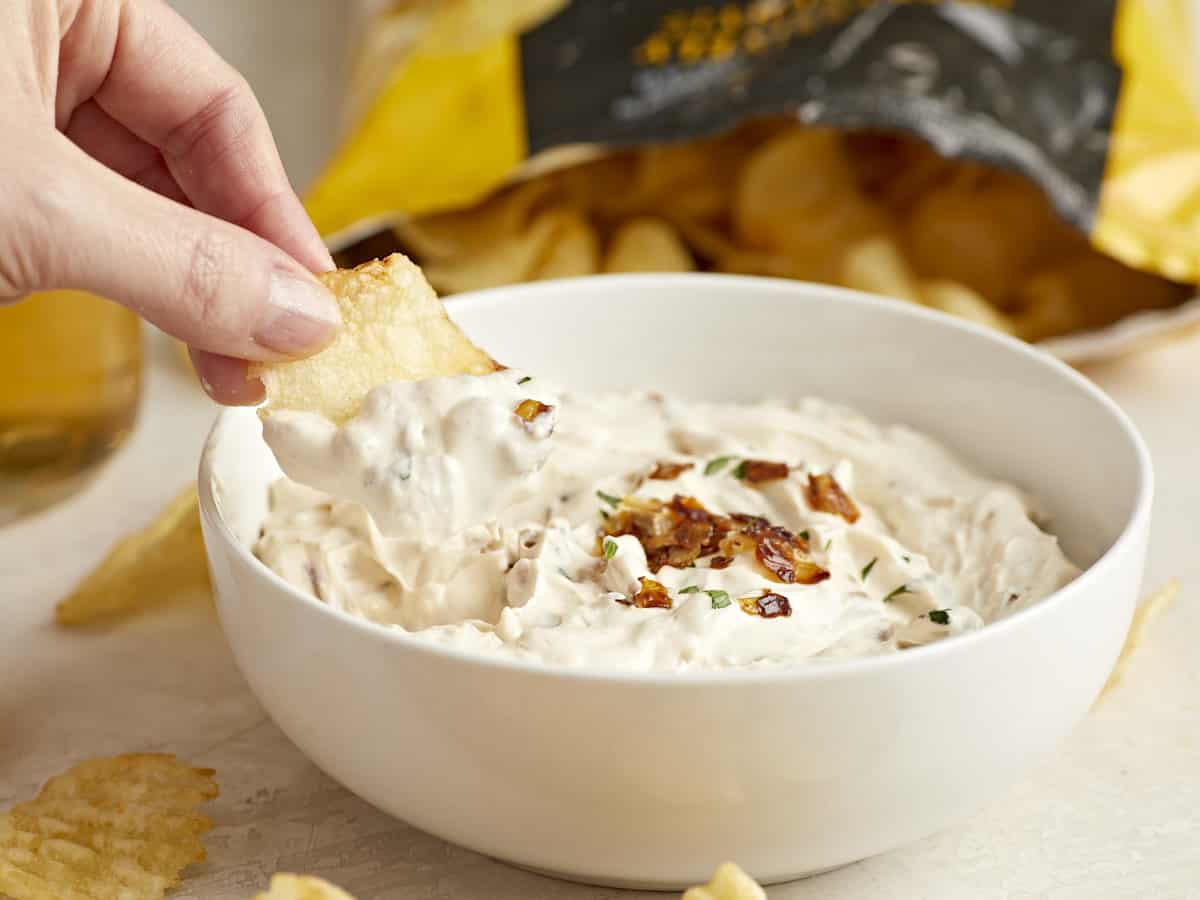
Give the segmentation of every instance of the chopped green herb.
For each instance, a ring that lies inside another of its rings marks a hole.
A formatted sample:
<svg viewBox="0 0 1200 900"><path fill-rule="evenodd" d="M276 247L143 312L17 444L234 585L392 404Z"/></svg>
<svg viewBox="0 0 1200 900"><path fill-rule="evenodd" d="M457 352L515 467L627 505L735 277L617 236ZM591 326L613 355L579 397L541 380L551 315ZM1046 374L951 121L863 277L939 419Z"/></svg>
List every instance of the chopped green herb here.
<svg viewBox="0 0 1200 900"><path fill-rule="evenodd" d="M735 458L731 456L722 456L709 461L704 470L704 475L713 475L718 473L727 466Z"/></svg>
<svg viewBox="0 0 1200 900"><path fill-rule="evenodd" d="M609 518L610 514L605 510L602 509L599 511L602 518L607 519Z"/></svg>
<svg viewBox="0 0 1200 900"><path fill-rule="evenodd" d="M911 561L911 557L907 555L902 555L902 560L906 563L910 563Z"/></svg>
<svg viewBox="0 0 1200 900"><path fill-rule="evenodd" d="M943 610L933 610L928 613L928 619L936 624L945 626L950 624L949 610Z"/></svg>
<svg viewBox="0 0 1200 900"><path fill-rule="evenodd" d="M810 538L810 532L806 529L801 531L798 536L803 540L807 542Z"/></svg>
<svg viewBox="0 0 1200 900"><path fill-rule="evenodd" d="M894 589L883 598L883 602L888 602L903 594L912 593L906 584L902 584Z"/></svg>
<svg viewBox="0 0 1200 900"><path fill-rule="evenodd" d="M877 556L865 565L861 572L861 580L865 581L876 564L878 560Z"/></svg>
<svg viewBox="0 0 1200 900"><path fill-rule="evenodd" d="M831 536L826 542L823 549L823 552L828 552L833 542L833 538Z"/></svg>
<svg viewBox="0 0 1200 900"><path fill-rule="evenodd" d="M742 460L733 472L734 477L741 479L745 478L747 470L747 460Z"/></svg>
<svg viewBox="0 0 1200 900"><path fill-rule="evenodd" d="M719 609L727 607L731 605L731 599L726 591L713 589L704 591L711 597L711 607L714 609Z"/></svg>
<svg viewBox="0 0 1200 900"><path fill-rule="evenodd" d="M689 568L695 568L697 567L695 562L693 561L686 567Z"/></svg>
<svg viewBox="0 0 1200 900"><path fill-rule="evenodd" d="M690 585L680 589L680 594L686 594L695 593L700 591L699 587L695 585Z"/></svg>
<svg viewBox="0 0 1200 900"><path fill-rule="evenodd" d="M603 543L603 557L607 560L611 560L617 552L618 548L616 541L609 539L605 539Z"/></svg>
<svg viewBox="0 0 1200 900"><path fill-rule="evenodd" d="M559 574L567 580L573 583L575 580L568 574L566 570L559 566L558 570Z"/></svg>
<svg viewBox="0 0 1200 900"><path fill-rule="evenodd" d="M621 498L606 493L598 489L596 493L600 500L614 507L619 506L621 501Z"/></svg>
<svg viewBox="0 0 1200 900"><path fill-rule="evenodd" d="M532 381L532 376L525 376L518 380L517 385L523 385L531 381Z"/></svg>

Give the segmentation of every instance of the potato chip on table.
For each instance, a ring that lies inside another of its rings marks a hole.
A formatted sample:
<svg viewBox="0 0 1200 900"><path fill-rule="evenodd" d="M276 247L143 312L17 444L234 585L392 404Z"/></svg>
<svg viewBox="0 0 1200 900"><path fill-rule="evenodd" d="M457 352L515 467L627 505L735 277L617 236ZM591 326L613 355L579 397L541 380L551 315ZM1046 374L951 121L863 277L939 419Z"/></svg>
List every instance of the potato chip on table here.
<svg viewBox="0 0 1200 900"><path fill-rule="evenodd" d="M252 900L355 900L352 896L329 882L321 878L284 873L278 873L272 876L269 889L256 895Z"/></svg>
<svg viewBox="0 0 1200 900"><path fill-rule="evenodd" d="M682 895L682 900L766 900L766 894L762 887L749 875L733 862L726 862L719 867L707 884L690 888Z"/></svg>
<svg viewBox="0 0 1200 900"><path fill-rule="evenodd" d="M86 761L49 780L35 799L16 805L0 818L0 895L16 900L156 900L179 883L182 870L206 857L200 837L212 827L212 821L196 809L219 794L211 769L196 769L167 754L132 754Z"/></svg>
<svg viewBox="0 0 1200 900"><path fill-rule="evenodd" d="M1140 602L1133 616L1123 645L1117 661L1101 692L1101 699L1106 696L1119 685L1128 670L1133 656L1146 639L1150 624L1167 608L1173 603L1178 595L1180 586L1178 579L1173 579L1162 588Z"/></svg>
<svg viewBox="0 0 1200 900"><path fill-rule="evenodd" d="M208 589L209 575L200 524L197 492L194 484L183 491L147 526L121 539L98 566L55 609L56 620L60 625L77 626L112 618L143 608L163 603L177 593L190 589Z"/></svg>

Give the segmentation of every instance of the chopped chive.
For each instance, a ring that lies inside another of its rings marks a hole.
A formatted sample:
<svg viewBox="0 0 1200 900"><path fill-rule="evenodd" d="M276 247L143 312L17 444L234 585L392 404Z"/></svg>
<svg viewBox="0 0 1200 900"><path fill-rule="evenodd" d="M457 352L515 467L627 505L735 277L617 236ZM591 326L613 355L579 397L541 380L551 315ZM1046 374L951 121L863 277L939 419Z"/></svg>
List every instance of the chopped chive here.
<svg viewBox="0 0 1200 900"><path fill-rule="evenodd" d="M877 556L865 565L861 572L860 576L861 580L865 581L876 564L878 560Z"/></svg>
<svg viewBox="0 0 1200 900"><path fill-rule="evenodd" d="M709 461L704 470L704 475L713 475L718 473L728 465L734 458L733 456L722 456Z"/></svg>
<svg viewBox="0 0 1200 900"><path fill-rule="evenodd" d="M734 477L741 479L745 479L748 464L746 460L742 460L733 472Z"/></svg>
<svg viewBox="0 0 1200 900"><path fill-rule="evenodd" d="M606 510L602 509L599 511L602 518L607 519L608 519L610 514L606 511Z"/></svg>
<svg viewBox="0 0 1200 900"><path fill-rule="evenodd" d="M620 505L621 499L613 495L604 492L597 489L596 494L600 500L610 505L615 507Z"/></svg>
<svg viewBox="0 0 1200 900"><path fill-rule="evenodd" d="M616 541L606 538L603 543L603 558L610 561L615 555L618 549Z"/></svg>
<svg viewBox="0 0 1200 900"><path fill-rule="evenodd" d="M945 626L950 624L949 610L941 609L943 610L933 610L928 613L928 617L933 623Z"/></svg>
<svg viewBox="0 0 1200 900"><path fill-rule="evenodd" d="M833 542L833 538L831 536L826 542L823 549L823 552L828 552Z"/></svg>
<svg viewBox="0 0 1200 900"><path fill-rule="evenodd" d="M709 595L711 599L711 607L714 609L719 609L727 607L731 605L731 600L727 591L712 589L704 592Z"/></svg>
<svg viewBox="0 0 1200 900"><path fill-rule="evenodd" d="M532 381L532 376L525 376L518 380L517 385L523 385L531 381Z"/></svg>
<svg viewBox="0 0 1200 900"><path fill-rule="evenodd" d="M883 602L889 602L899 596L904 594L911 593L911 592L907 584L901 584L883 598Z"/></svg>
<svg viewBox="0 0 1200 900"><path fill-rule="evenodd" d="M906 563L910 563L911 561L911 557L907 555L902 555L902 560Z"/></svg>
<svg viewBox="0 0 1200 900"><path fill-rule="evenodd" d="M567 580L573 583L576 581L568 574L566 570L559 566L558 570L559 574Z"/></svg>
<svg viewBox="0 0 1200 900"><path fill-rule="evenodd" d="M809 530L805 529L799 533L799 537L806 542L810 540L810 534Z"/></svg>
<svg viewBox="0 0 1200 900"><path fill-rule="evenodd" d="M699 587L695 585L690 585L680 589L680 594L686 594L695 593L700 591Z"/></svg>

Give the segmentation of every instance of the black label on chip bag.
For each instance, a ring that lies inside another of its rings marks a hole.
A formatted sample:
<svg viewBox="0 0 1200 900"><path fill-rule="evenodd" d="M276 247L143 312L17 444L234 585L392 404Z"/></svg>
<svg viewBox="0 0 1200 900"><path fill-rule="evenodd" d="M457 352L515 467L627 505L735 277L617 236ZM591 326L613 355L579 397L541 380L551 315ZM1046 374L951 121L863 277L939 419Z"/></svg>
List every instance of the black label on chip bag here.
<svg viewBox="0 0 1200 900"><path fill-rule="evenodd" d="M519 47L529 155L566 144L624 145L695 138L721 132L752 116L789 113L806 123L848 127L897 128L918 134L946 156L975 158L1021 172L1039 184L1062 215L1086 231L1091 226L1104 174L1121 74L1110 49L1116 0L1056 3L1033 0L978 2L873 3L868 0L763 0L717 4L695 0L583 0L522 36Z"/></svg>

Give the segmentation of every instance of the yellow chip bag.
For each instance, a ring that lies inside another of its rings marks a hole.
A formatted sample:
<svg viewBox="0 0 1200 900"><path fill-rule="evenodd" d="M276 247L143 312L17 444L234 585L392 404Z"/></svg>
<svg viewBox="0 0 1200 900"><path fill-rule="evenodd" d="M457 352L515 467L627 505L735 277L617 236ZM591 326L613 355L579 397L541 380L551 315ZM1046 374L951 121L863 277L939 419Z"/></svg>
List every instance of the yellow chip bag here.
<svg viewBox="0 0 1200 900"><path fill-rule="evenodd" d="M1200 188L1200 93L1192 7L1181 0L883 2L648 0L526 0L508 5L465 0L386 4L367 30L347 107L349 128L338 151L306 196L307 206L344 267L394 249L412 256L442 293L602 271L720 271L865 287L1040 342L1073 362L1112 355L1200 324L1197 192ZM643 218L665 222L683 242L674 247L664 228L625 227Z"/></svg>

